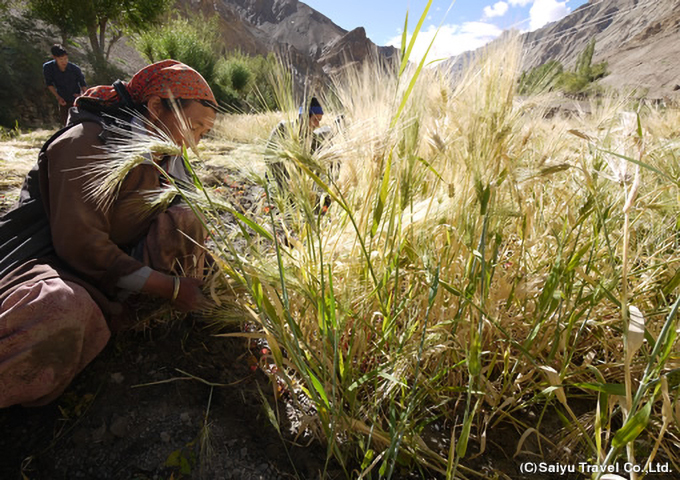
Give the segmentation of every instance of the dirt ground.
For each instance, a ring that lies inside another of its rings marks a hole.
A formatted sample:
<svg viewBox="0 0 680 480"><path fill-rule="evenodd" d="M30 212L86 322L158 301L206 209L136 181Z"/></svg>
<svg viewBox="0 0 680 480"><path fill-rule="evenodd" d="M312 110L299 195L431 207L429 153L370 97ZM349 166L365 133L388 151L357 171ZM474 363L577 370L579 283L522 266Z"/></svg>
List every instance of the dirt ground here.
<svg viewBox="0 0 680 480"><path fill-rule="evenodd" d="M14 407L0 411L1 450L0 479L56 480L61 479L243 479L340 478L337 472L324 471L325 451L315 444L309 447L295 445L291 439L283 440L270 421L263 403L263 395L274 406L273 394L267 378L254 366L256 361L246 342L240 339L215 337L205 326L191 319L179 319L143 332L125 332L114 337L105 350L76 380L58 401L45 407L35 408ZM222 385L212 387L203 381Z"/></svg>

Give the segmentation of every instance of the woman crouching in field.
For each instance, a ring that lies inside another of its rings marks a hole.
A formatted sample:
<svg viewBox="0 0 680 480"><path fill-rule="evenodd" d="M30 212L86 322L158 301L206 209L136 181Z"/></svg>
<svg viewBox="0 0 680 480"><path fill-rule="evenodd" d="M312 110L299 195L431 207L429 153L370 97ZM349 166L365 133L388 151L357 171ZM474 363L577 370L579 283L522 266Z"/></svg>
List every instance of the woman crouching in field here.
<svg viewBox="0 0 680 480"><path fill-rule="evenodd" d="M113 159L107 144L123 144L126 135L150 138L165 136L168 145L193 146L211 129L216 116L216 101L205 79L192 68L170 59L143 68L128 82L89 89L70 112L69 124L44 144L36 165L25 180L18 203L0 219L0 407L47 404L60 395L76 375L105 347L111 331L125 324L124 307L118 300L128 292L140 292L170 301L178 310L191 311L203 308L207 301L200 289L204 255L201 248L207 232L193 213L179 202L150 214L143 195L169 187L157 164L176 182L191 182L181 157L146 153L145 160L126 173L117 192L104 202L87 193L94 187L90 167L102 161L105 170Z"/></svg>

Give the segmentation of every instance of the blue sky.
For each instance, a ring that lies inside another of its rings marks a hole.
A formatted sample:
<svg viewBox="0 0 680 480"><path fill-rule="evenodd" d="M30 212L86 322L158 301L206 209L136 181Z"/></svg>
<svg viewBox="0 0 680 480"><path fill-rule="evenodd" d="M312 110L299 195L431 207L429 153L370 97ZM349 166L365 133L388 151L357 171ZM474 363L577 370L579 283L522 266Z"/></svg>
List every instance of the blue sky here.
<svg viewBox="0 0 680 480"><path fill-rule="evenodd" d="M443 24L429 58L444 58L477 48L499 36L504 29L513 28L523 31L535 30L550 22L558 20L588 1L586 0L457 0L446 15L452 0L434 0L427 19L414 50L414 57L421 57L439 25ZM349 31L360 26L365 27L369 37L379 45L399 45L407 10L409 14L409 33L413 30L427 4L427 0L301 0Z"/></svg>

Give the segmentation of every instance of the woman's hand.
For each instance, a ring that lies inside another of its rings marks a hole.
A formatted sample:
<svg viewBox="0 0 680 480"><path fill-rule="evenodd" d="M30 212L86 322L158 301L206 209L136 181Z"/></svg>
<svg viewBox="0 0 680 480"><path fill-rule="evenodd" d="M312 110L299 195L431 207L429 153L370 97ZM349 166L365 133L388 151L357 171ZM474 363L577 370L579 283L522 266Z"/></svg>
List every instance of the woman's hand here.
<svg viewBox="0 0 680 480"><path fill-rule="evenodd" d="M175 277L163 274L154 270L150 275L142 290L143 292L160 297L172 302L172 305L179 310L185 312L204 310L212 304L203 294L201 288L203 281L197 278L183 277ZM179 289L174 300L173 297L175 290L175 279L179 280Z"/></svg>
<svg viewBox="0 0 680 480"><path fill-rule="evenodd" d="M179 291L176 298L172 303L174 307L181 311L186 312L197 311L205 309L210 306L210 302L203 294L201 288L203 281L197 278L185 277L178 277L180 284Z"/></svg>

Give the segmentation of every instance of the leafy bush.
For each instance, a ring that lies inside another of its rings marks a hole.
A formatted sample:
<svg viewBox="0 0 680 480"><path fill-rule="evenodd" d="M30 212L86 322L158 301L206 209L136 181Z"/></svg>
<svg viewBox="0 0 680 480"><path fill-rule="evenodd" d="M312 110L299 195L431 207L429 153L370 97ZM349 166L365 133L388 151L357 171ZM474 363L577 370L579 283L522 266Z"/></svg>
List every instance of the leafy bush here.
<svg viewBox="0 0 680 480"><path fill-rule="evenodd" d="M234 54L228 57L221 56L218 43L219 33L216 15L207 20L201 15L187 19L178 17L162 28L158 27L141 35L136 42L136 48L147 59L152 62L170 58L180 61L194 68L202 74L211 87L219 103L224 106L238 111L268 109L274 108L273 96L267 84L267 71L275 60L273 56L266 57L250 57L240 54Z"/></svg>
<svg viewBox="0 0 680 480"><path fill-rule="evenodd" d="M597 88L594 83L608 74L606 62L591 64L595 48L595 40L593 39L579 56L573 71L566 71L560 62L552 60L542 65L522 73L519 80L518 93L522 95L535 94L557 88L569 94L585 94L594 92Z"/></svg>
<svg viewBox="0 0 680 480"><path fill-rule="evenodd" d="M155 28L140 35L136 43L137 50L152 63L165 59L171 58L187 64L197 70L211 85L215 84L216 76L216 68L220 58L216 51L214 42L216 27L216 17L207 20L199 16L191 20L179 18L172 20L169 24Z"/></svg>
<svg viewBox="0 0 680 480"><path fill-rule="evenodd" d="M520 77L518 91L519 95L530 95L550 90L563 73L563 67L561 63L555 60L552 60L547 63L530 70L522 73Z"/></svg>
<svg viewBox="0 0 680 480"><path fill-rule="evenodd" d="M241 58L234 57L222 63L220 78L224 83L222 85L227 85L237 92L243 92L250 84L253 78L253 74L246 62Z"/></svg>
<svg viewBox="0 0 680 480"><path fill-rule="evenodd" d="M592 62L595 46L595 40L593 39L579 56L573 71L563 73L559 78L557 82L558 86L567 93L578 94L593 92L595 89L594 83L601 78L607 75L607 63L603 62L593 65Z"/></svg>
<svg viewBox="0 0 680 480"><path fill-rule="evenodd" d="M277 105L274 90L270 80L270 75L279 63L274 53L270 53L267 57L262 56L246 57L248 66L254 76L249 90L245 93L244 100L246 104L250 106L250 110L277 110Z"/></svg>
<svg viewBox="0 0 680 480"><path fill-rule="evenodd" d="M261 111L275 110L277 106L269 77L272 70L276 68L277 61L273 53L267 57L259 56L251 57L240 54L235 54L221 61L219 69L219 82L223 88L237 96L237 102L232 104L240 111Z"/></svg>

